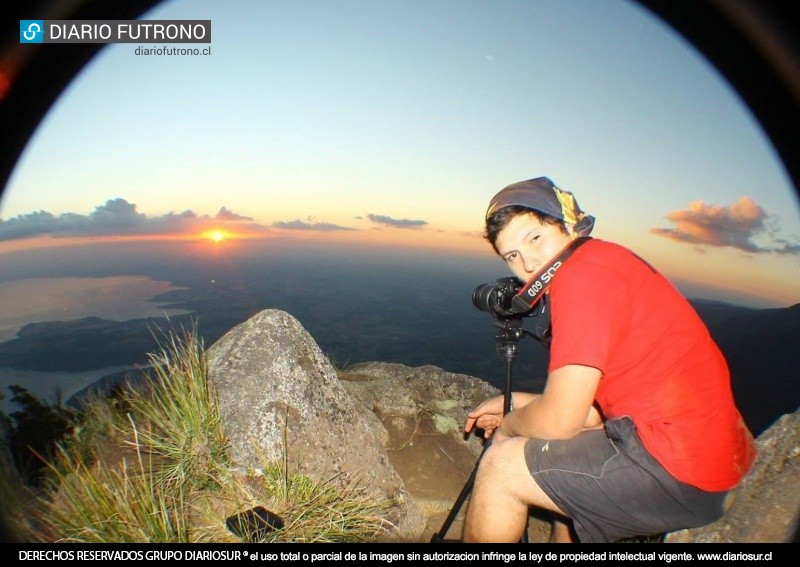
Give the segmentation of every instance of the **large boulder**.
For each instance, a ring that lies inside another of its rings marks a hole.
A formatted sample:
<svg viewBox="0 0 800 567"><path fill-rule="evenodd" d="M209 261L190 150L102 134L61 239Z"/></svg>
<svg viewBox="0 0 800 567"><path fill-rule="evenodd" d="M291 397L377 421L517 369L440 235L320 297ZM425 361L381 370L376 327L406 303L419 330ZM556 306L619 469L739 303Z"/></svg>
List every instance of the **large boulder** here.
<svg viewBox="0 0 800 567"><path fill-rule="evenodd" d="M280 310L264 310L232 329L207 350L209 380L217 391L222 427L230 442L230 456L237 465L244 468L259 469L267 462L280 462L286 456L295 469L320 482L331 481L344 485L357 485L367 495L391 500L394 504L386 517L406 538L413 539L421 534L425 522L416 505L409 496L400 477L390 463L374 424L344 389L336 372L313 339L296 319Z"/></svg>

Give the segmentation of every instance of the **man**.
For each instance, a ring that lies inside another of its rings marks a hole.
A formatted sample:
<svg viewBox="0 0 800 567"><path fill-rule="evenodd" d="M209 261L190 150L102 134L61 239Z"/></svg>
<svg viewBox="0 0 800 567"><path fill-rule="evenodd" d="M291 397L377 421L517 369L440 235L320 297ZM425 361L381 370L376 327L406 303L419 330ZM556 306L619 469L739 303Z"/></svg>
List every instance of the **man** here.
<svg viewBox="0 0 800 567"><path fill-rule="evenodd" d="M541 394L512 393L512 410L503 416L503 396L488 400L468 414L465 430L482 429L491 442L479 463L465 522L463 541L515 542L523 536L531 505L555 513L551 542L610 542L627 537L649 535L704 525L721 517L729 504L729 494L749 469L755 457L754 441L734 403L726 362L704 324L686 299L660 274L627 248L597 239L588 239L558 267L547 291L552 337L547 381ZM507 186L491 200L486 217L486 237L516 277L526 283L579 237L588 237L595 220L581 210L572 194L557 187L546 176Z"/></svg>

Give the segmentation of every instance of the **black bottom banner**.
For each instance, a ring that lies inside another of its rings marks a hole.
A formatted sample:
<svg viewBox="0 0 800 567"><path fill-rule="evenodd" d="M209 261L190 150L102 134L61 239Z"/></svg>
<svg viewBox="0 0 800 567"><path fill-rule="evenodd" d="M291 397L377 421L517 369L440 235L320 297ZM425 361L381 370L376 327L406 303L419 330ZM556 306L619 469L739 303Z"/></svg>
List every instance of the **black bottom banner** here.
<svg viewBox="0 0 800 567"><path fill-rule="evenodd" d="M701 562L752 565L780 561L796 557L798 548L789 544L614 544L603 545L483 544L472 545L457 543L446 545L406 543L401 544L383 543L333 544L329 543L243 544L137 544L12 544L1 547L1 554L8 560L33 562L130 561L189 562L218 561L313 564L350 563L407 565L428 562L461 564L530 565L564 565L589 564L669 565Z"/></svg>

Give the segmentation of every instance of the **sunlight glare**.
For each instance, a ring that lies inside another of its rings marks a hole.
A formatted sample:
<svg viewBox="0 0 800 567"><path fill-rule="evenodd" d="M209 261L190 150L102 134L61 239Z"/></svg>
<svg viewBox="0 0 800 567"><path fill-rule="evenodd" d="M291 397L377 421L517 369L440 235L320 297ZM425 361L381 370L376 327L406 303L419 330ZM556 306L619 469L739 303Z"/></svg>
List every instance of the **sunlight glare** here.
<svg viewBox="0 0 800 567"><path fill-rule="evenodd" d="M215 230L209 231L203 234L203 236L211 240L216 243L218 243L226 239L229 235L225 232L219 229Z"/></svg>

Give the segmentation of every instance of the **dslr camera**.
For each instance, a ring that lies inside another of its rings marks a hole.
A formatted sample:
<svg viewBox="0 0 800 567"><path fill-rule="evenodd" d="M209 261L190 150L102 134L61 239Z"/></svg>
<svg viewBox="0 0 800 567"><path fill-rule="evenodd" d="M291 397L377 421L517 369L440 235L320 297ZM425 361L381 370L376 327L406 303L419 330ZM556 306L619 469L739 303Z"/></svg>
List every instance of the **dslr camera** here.
<svg viewBox="0 0 800 567"><path fill-rule="evenodd" d="M482 284L476 287L472 295L472 301L475 307L482 311L492 314L494 317L503 319L510 318L520 318L530 314L531 309L526 312L521 312L514 305L513 300L524 285L522 281L515 277L505 277L497 280L496 285L488 284Z"/></svg>

